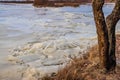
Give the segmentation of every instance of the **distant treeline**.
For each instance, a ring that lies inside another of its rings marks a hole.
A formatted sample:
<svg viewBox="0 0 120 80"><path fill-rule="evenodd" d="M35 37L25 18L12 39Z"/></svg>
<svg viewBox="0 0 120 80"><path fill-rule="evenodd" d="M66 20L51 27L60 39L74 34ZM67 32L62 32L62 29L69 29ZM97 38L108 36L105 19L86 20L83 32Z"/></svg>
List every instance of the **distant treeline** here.
<svg viewBox="0 0 120 80"><path fill-rule="evenodd" d="M54 7L67 6L79 6L81 4L87 3L91 3L92 0L34 0L34 6L54 6L52 7L56 6ZM115 0L113 0L105 0L105 2L111 2Z"/></svg>
<svg viewBox="0 0 120 80"><path fill-rule="evenodd" d="M67 6L79 6L80 4L87 3L91 3L92 0L25 0L27 1L23 0L0 0L0 3L25 3L25 4L29 3L33 3L34 6L52 6L50 7L54 6L52 7L56 6L54 7ZM107 2L112 2L116 0L114 0L104 0Z"/></svg>
<svg viewBox="0 0 120 80"><path fill-rule="evenodd" d="M64 6L78 6L83 3L90 3L92 1L90 0L34 0L34 6L53 6L57 7Z"/></svg>

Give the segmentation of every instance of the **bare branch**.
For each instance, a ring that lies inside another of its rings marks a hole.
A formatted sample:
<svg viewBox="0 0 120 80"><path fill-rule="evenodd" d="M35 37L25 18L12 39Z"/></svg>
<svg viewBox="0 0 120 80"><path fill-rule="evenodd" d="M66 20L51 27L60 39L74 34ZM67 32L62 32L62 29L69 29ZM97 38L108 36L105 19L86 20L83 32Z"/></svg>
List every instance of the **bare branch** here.
<svg viewBox="0 0 120 80"><path fill-rule="evenodd" d="M113 10L111 14L107 16L106 21L107 22L108 20L112 20L110 21L114 24L112 25L116 25L120 18L120 0L116 0L114 9ZM111 23L107 23L107 25L109 24ZM114 21L113 22L113 20L114 20Z"/></svg>

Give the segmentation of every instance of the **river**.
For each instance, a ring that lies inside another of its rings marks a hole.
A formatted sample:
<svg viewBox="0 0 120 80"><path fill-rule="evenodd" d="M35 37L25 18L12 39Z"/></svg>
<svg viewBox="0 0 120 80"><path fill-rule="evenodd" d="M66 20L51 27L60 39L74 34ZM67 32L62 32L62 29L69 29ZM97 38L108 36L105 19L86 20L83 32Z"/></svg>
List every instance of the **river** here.
<svg viewBox="0 0 120 80"><path fill-rule="evenodd" d="M52 70L56 70L58 68L57 64L65 63L69 57L70 56L79 56L81 51L82 52L88 48L88 47L93 45L97 43L96 30L95 26L92 12L92 8L90 4L82 5L78 7L61 7L57 8L53 7L46 7L36 8L32 6L32 4L4 4L1 3L0 6L0 71L1 69L0 76L0 80L21 80L21 74L19 71L26 69L26 65L27 65L31 66L40 70L45 70L42 72L52 72ZM104 6L104 13L106 17L112 10L114 6L114 4L108 4ZM120 32L120 21L117 25L116 32ZM50 65L46 67L44 65ZM51 69L50 71L47 69Z"/></svg>

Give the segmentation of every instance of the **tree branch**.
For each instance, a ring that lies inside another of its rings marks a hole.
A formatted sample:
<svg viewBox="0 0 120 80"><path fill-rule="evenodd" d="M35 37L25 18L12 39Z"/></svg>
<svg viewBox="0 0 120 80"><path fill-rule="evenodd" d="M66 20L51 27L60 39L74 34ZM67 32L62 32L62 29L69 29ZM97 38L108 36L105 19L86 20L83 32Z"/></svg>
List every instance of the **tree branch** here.
<svg viewBox="0 0 120 80"><path fill-rule="evenodd" d="M114 9L113 10L111 14L107 16L106 21L107 23L108 21L107 25L111 23L116 26L116 25L120 18L120 0L116 0ZM112 21L109 21L110 20ZM113 20L114 20L114 21L113 22Z"/></svg>
<svg viewBox="0 0 120 80"><path fill-rule="evenodd" d="M106 25L104 14L102 8L104 4L104 1L106 0L93 0L92 2L93 10L94 18L96 26L98 25L100 25L96 28L99 29L98 31L97 29L98 36L100 32L101 35L101 33L99 30L106 30L107 30L107 26ZM102 33L104 35L108 33L106 32L108 31L105 31L106 33ZM98 28L98 27L99 27L100 28Z"/></svg>
<svg viewBox="0 0 120 80"><path fill-rule="evenodd" d="M109 70L115 70L116 62L115 50L116 42L116 38L115 33L116 25L120 18L120 0L116 0L114 9L113 10L111 14L107 16L106 21L106 23L108 31L108 34L109 46L110 44L109 49Z"/></svg>

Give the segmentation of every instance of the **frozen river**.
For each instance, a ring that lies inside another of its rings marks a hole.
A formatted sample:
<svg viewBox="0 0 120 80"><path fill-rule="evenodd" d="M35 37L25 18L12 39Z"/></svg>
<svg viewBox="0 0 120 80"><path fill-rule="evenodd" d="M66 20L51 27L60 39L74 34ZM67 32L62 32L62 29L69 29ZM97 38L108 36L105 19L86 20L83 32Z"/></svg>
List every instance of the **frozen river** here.
<svg viewBox="0 0 120 80"><path fill-rule="evenodd" d="M65 63L65 59L67 62L67 58L69 61L69 56L76 56L80 55L79 53L86 49L87 49L86 44L90 46L96 43L97 38L96 37L96 31L93 18L92 9L91 5L82 5L78 7L69 7L51 8L53 7L47 8L49 7L43 8L36 8L34 7L30 4L0 4L0 56L0 69L9 69L8 67L18 68L21 66L23 67L23 65L18 65L20 63L24 62L24 65L28 65L36 68L40 70L43 70L43 72L52 72L46 69L51 69L52 71L57 69L59 64L64 63ZM109 14L112 11L114 4L104 5L104 10L105 16ZM1 71L0 76L1 80L8 80L10 79L6 79L10 77L12 80L16 78L11 78L10 71L8 76L5 77ZM8 55L12 55L11 54L13 55L9 57L8 61L13 61L15 62L13 63L17 65L12 65L10 62L7 62ZM118 33L120 30L120 24L119 22L116 29ZM10 52L7 51L10 49ZM49 67L47 66L44 65L49 65Z"/></svg>
<svg viewBox="0 0 120 80"><path fill-rule="evenodd" d="M2 46L8 45L6 46L13 44L11 40L15 40L15 44L24 39L30 40L35 38L37 38L37 40L42 41L47 40L47 39L44 38L49 38L48 40L52 39L57 39L62 38L66 39L85 38L89 38L95 36L96 36L96 31L93 20L92 9L90 5L81 5L80 7L74 8L70 7L56 8L36 8L31 5L17 4L0 4L0 40L0 45L4 45ZM113 5L108 5L104 7L105 15L110 13L113 7ZM33 37L29 37L32 35L35 35L34 38ZM27 37L25 35L30 35ZM4 43L5 41L5 45ZM24 38L21 38L22 37Z"/></svg>

